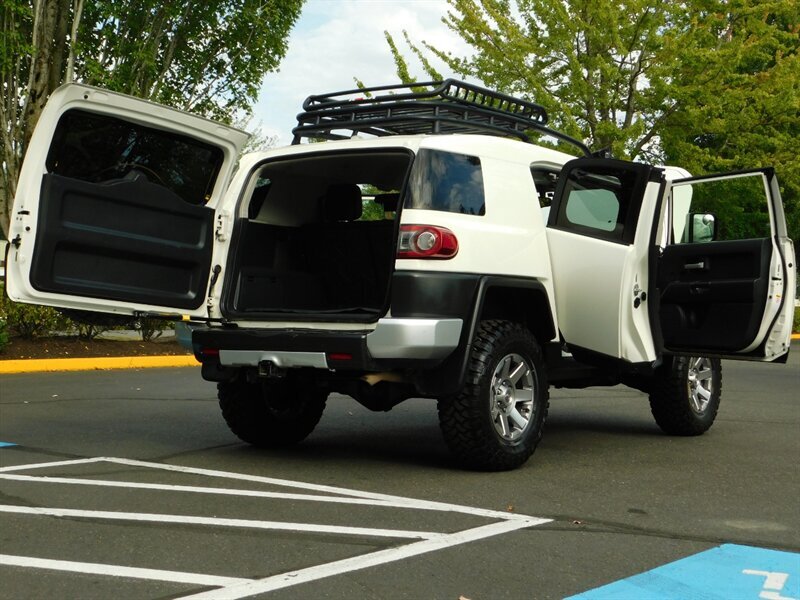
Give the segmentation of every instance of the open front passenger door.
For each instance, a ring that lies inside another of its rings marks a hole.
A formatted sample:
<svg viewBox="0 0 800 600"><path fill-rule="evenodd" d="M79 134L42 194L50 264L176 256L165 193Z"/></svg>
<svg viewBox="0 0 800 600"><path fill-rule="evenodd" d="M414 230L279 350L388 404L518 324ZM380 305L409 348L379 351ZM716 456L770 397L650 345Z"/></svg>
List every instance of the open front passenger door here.
<svg viewBox="0 0 800 600"><path fill-rule="evenodd" d="M793 313L793 294L795 287L795 260L792 242L787 235L784 213L777 181L772 168L727 174L675 180L671 182L663 235L665 241L658 260L657 285L660 303L658 313L664 348L668 351L764 361L784 360L789 350Z"/></svg>
<svg viewBox="0 0 800 600"><path fill-rule="evenodd" d="M7 292L13 300L68 308L125 314L144 313L186 314L203 318L212 262L223 265L222 249L215 249L215 215L246 137L245 133L198 117L145 101L82 85L68 84L54 92L40 118L30 144L20 176L12 216L7 273Z"/></svg>
<svg viewBox="0 0 800 600"><path fill-rule="evenodd" d="M659 168L612 159L582 158L567 162L560 175L547 226L560 331L567 345L586 360L617 360L628 364L651 363L664 353L766 361L785 360L790 346L796 266L792 242L788 237L777 181L771 168L705 177L670 180L676 168Z"/></svg>

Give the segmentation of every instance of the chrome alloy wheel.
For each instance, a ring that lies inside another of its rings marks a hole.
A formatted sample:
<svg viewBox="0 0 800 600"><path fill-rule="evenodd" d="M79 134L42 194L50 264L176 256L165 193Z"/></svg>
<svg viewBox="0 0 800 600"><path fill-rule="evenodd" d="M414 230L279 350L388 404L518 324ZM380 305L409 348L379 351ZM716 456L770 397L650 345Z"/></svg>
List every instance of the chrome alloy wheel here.
<svg viewBox="0 0 800 600"><path fill-rule="evenodd" d="M689 396L691 409L696 413L700 415L704 414L710 402L714 392L712 360L706 357L688 357L687 382L687 389Z"/></svg>
<svg viewBox="0 0 800 600"><path fill-rule="evenodd" d="M496 431L505 441L515 441L524 433L530 424L532 415L536 384L533 371L528 361L519 354L514 353L507 355L499 361L492 378L490 390L491 397L490 401L491 417Z"/></svg>

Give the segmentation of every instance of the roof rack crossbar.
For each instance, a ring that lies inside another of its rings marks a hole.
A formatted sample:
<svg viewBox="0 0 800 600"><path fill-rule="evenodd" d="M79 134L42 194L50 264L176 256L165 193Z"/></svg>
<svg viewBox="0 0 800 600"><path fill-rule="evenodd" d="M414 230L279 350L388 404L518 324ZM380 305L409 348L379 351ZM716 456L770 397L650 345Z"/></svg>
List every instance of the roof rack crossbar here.
<svg viewBox="0 0 800 600"><path fill-rule="evenodd" d="M304 111L297 116L298 124L292 131L294 135L293 145L299 143L302 137L315 137L325 139L346 139L360 132L378 136L451 133L489 133L493 135L510 136L529 142L527 132L533 130L576 146L586 155L591 155L589 148L578 140L547 127L548 117L545 109L540 105L452 79L441 81L373 87L309 96L303 103ZM352 131L349 136L332 131Z"/></svg>
<svg viewBox="0 0 800 600"><path fill-rule="evenodd" d="M419 115L414 118L415 124L410 124L406 116L388 117L378 120L370 121L369 125L359 125L356 130L378 136L399 135L413 135L427 133L469 133L474 132L474 124L466 123L463 119L439 116ZM324 139L349 139L353 135L345 135L332 132L342 130L354 130L353 123L345 123L335 124L328 122L321 126L313 124L302 125L298 126L293 130L296 136L303 137L316 137ZM514 130L487 122L482 124L481 129L486 132L494 132L499 135L512 135L524 141L530 141L524 130Z"/></svg>

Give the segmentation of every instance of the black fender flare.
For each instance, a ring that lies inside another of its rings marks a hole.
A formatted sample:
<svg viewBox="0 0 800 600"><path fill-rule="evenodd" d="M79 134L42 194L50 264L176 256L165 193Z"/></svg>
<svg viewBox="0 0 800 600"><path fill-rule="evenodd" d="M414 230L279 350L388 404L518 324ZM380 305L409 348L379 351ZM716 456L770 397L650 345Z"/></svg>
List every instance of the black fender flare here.
<svg viewBox="0 0 800 600"><path fill-rule="evenodd" d="M542 346L555 337L556 331L547 291L543 283L537 279L509 276L483 276L479 280L472 304L472 312L466 313L458 346L440 365L433 369L419 372L414 382L418 391L424 396L435 397L456 393L464 384L469 357L470 346L481 321L488 318L497 318L520 321L533 332Z"/></svg>

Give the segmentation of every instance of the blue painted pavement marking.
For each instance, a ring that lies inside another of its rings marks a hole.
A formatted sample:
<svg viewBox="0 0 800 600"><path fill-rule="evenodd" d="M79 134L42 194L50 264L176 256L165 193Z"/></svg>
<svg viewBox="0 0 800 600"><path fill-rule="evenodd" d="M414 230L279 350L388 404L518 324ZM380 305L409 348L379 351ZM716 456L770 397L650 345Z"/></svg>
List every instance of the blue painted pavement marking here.
<svg viewBox="0 0 800 600"><path fill-rule="evenodd" d="M680 598L688 598L708 600L800 600L800 554L731 544L725 544L704 552L670 563L649 571L571 597L566 600L672 600Z"/></svg>
<svg viewBox="0 0 800 600"><path fill-rule="evenodd" d="M4 442L0 441L0 447L7 447L16 446L17 444L9 442Z"/></svg>

